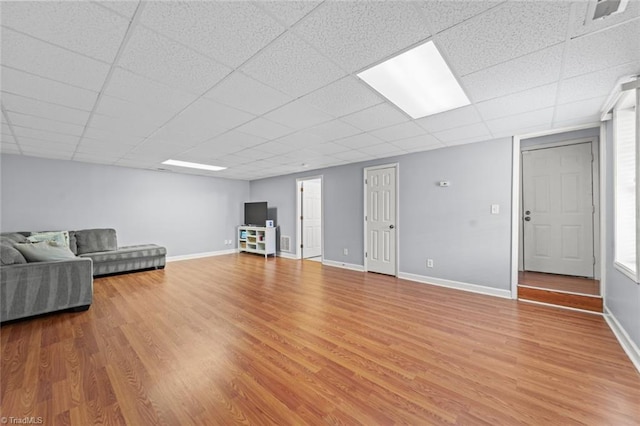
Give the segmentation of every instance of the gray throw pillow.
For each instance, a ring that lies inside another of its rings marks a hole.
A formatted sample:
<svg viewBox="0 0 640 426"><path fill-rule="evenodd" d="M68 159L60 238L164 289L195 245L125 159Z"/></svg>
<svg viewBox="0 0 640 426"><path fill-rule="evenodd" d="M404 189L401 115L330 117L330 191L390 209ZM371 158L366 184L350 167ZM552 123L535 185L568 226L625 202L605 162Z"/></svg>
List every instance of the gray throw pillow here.
<svg viewBox="0 0 640 426"><path fill-rule="evenodd" d="M23 255L14 247L14 243L7 239L3 238L0 242L0 263L4 266L27 263Z"/></svg>
<svg viewBox="0 0 640 426"><path fill-rule="evenodd" d="M84 230L75 231L76 242L77 246L77 254L80 255L82 254L117 250L117 246L116 231L113 229L90 229Z"/></svg>
<svg viewBox="0 0 640 426"><path fill-rule="evenodd" d="M14 246L24 257L29 262L36 262L55 261L73 259L77 257L65 246L60 246L54 243L48 242L38 242L36 243L18 243Z"/></svg>

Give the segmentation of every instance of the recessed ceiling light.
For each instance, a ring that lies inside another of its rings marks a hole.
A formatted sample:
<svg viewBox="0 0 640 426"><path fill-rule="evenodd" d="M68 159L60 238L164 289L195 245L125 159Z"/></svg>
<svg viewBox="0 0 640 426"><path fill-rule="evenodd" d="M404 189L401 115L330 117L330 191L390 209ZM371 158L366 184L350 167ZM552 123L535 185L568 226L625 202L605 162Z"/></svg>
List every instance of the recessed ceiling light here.
<svg viewBox="0 0 640 426"><path fill-rule="evenodd" d="M357 75L373 88L404 111L414 119L450 110L470 104L469 100L433 42L429 41L362 72Z"/></svg>
<svg viewBox="0 0 640 426"><path fill-rule="evenodd" d="M218 171L226 169L226 167L223 167L198 163L195 163L183 161L169 159L161 163L163 164L176 166L207 170L214 171Z"/></svg>

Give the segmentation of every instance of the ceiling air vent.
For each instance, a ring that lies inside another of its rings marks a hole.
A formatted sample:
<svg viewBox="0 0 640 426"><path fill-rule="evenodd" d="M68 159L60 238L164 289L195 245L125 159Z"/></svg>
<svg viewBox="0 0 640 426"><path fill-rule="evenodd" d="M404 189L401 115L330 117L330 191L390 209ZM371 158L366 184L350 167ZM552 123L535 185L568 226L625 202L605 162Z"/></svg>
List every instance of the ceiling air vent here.
<svg viewBox="0 0 640 426"><path fill-rule="evenodd" d="M589 8L587 14L587 21L604 19L612 15L620 13L624 11L627 5L628 0L595 0L590 3Z"/></svg>

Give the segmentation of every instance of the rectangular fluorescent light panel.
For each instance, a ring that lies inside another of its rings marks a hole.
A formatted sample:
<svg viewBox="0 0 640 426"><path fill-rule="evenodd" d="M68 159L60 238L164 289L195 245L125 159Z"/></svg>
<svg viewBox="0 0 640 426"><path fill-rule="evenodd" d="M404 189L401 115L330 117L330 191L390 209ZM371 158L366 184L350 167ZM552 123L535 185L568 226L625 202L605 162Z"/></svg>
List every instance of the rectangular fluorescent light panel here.
<svg viewBox="0 0 640 426"><path fill-rule="evenodd" d="M162 164L175 166L192 168L199 169L214 171L218 171L226 169L226 167L223 167L198 163L195 163L170 159L163 162Z"/></svg>
<svg viewBox="0 0 640 426"><path fill-rule="evenodd" d="M433 42L429 41L362 72L357 75L373 88L404 111L414 119L450 110L470 104L469 100Z"/></svg>

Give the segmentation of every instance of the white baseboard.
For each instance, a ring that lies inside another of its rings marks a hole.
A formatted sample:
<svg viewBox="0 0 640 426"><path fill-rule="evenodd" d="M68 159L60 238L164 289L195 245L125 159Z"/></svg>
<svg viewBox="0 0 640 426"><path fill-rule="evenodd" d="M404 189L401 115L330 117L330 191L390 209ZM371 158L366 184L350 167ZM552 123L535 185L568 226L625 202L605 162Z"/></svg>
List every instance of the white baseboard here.
<svg viewBox="0 0 640 426"><path fill-rule="evenodd" d="M323 265L328 266L336 267L355 271L364 272L364 266L362 265L353 264L335 261L329 260L324 259L322 262Z"/></svg>
<svg viewBox="0 0 640 426"><path fill-rule="evenodd" d="M640 374L640 350L637 345L633 342L628 334L610 310L609 310L605 304L604 309L604 318L618 340L620 344Z"/></svg>
<svg viewBox="0 0 640 426"><path fill-rule="evenodd" d="M487 295L509 299L511 299L511 291L509 290L497 289L485 286L474 284L455 281L431 277L408 273L400 272L398 278L404 279L421 283L460 290Z"/></svg>
<svg viewBox="0 0 640 426"><path fill-rule="evenodd" d="M170 262L188 260L201 258L208 257L224 255L237 253L239 249L229 249L227 250L223 250L217 251L196 253L192 254L175 256L167 257L165 261Z"/></svg>
<svg viewBox="0 0 640 426"><path fill-rule="evenodd" d="M278 258L279 257L281 257L283 258L296 260L297 259L296 255L291 253L281 251L277 253Z"/></svg>

